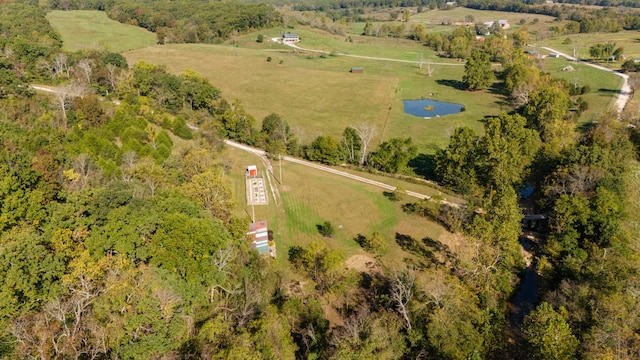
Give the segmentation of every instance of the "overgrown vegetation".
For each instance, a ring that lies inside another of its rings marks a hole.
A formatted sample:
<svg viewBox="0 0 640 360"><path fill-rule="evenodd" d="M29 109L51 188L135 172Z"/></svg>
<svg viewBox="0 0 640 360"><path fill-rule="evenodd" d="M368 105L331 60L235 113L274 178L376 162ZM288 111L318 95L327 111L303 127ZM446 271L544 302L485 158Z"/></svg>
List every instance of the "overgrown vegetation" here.
<svg viewBox="0 0 640 360"><path fill-rule="evenodd" d="M615 113L606 113L580 132L575 127L575 103L566 83L543 73L525 56L517 39L493 40L505 47L486 47L468 52L484 72L487 57L502 62L503 70L491 87L511 99L515 111L484 119L482 135L466 127L454 130L448 146L435 153L435 175L444 184L469 196L468 206L425 200L409 204L399 190L391 194L406 211L437 220L450 230L456 249L428 237L418 239L398 232L392 240L375 231L349 236L368 252L383 257L391 240L404 250L404 258L392 267L347 268L344 250L326 245L336 230L329 220L317 228L327 238L279 250L289 261L281 267L249 250L245 235L249 219L234 215L233 190L224 168L217 160L221 139L228 138L267 149L270 155L292 154L331 164L343 163L388 172L409 172L409 161L418 154L411 137L390 137L374 148L371 141L379 129L365 122L346 127L340 139L321 134L309 143L300 143L287 122L275 113L265 117L259 126L238 101L228 102L219 89L193 70L174 75L163 66L140 62L129 66L120 54L97 51L67 53L59 51L58 36L44 26L44 14L31 6L0 2L1 59L0 82L0 357L15 358L292 358L498 358L525 355L529 358L634 358L639 356L638 249L637 225L630 220L640 209L637 199L638 128L619 122ZM537 269L541 277L540 304L520 324L510 321L509 305L525 265L518 242L523 218L518 192L526 183L533 187L537 210L549 216L548 232L539 245ZM58 85L57 93L37 95L27 85L33 79ZM504 328L522 325L523 337L515 346ZM30 28L31 20L43 26L41 32Z"/></svg>

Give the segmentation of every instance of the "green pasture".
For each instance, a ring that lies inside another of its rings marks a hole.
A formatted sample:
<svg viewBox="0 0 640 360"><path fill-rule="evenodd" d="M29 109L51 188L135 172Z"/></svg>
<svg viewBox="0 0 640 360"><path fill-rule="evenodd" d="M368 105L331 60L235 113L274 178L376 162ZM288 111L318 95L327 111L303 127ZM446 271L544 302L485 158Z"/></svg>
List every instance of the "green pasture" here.
<svg viewBox="0 0 640 360"><path fill-rule="evenodd" d="M581 63L577 63L563 58L552 58L546 57L543 62L543 70L551 74L552 77L566 80L572 86L577 80L577 85L580 87L587 85L591 90L590 92L581 96L589 103L589 109L581 116L581 121L587 121L591 118L601 113L614 104L619 91L623 82L622 78L612 73L606 72ZM569 65L573 67L575 71L560 71Z"/></svg>
<svg viewBox="0 0 640 360"><path fill-rule="evenodd" d="M353 240L358 234L369 235L376 230L387 241L387 248L382 255L385 263L401 263L405 257L411 257L409 253L403 251L395 241L396 233L409 236L419 242L426 237L442 242L454 250L463 251L454 244L452 235L439 225L417 216L404 213L401 208L402 204L416 200L405 196L402 201L394 202L384 197L382 189L297 164L282 161L282 184L275 183L281 193L277 205L270 193L269 206L255 206L256 220L268 220L270 229L274 231L279 263L287 260L287 249L293 246L305 246L314 241L320 240L325 242L329 247L344 250L347 257L358 254L368 254ZM266 168L258 157L238 149L226 147L220 158L235 186L237 214L251 215L252 211L251 207L246 205L245 194L244 172L247 165L257 164L260 173ZM336 229L334 238L322 238L317 229L317 225L329 220ZM272 161L275 174L279 178L278 161Z"/></svg>
<svg viewBox="0 0 640 360"><path fill-rule="evenodd" d="M329 53L365 56L417 62L422 54L424 60L455 63L454 60L438 58L435 52L414 40L365 36L354 34L343 36L332 34L322 30L306 27L298 27L287 31L293 32L300 35L301 41L297 45L303 48L321 51ZM279 27L237 37L236 42L239 47L260 48L256 44L257 34L263 34L267 40L279 36L285 30ZM291 49L285 45L284 49Z"/></svg>
<svg viewBox="0 0 640 360"><path fill-rule="evenodd" d="M636 31L623 31L615 33L600 33L576 34L551 38L545 41L545 46L551 47L567 54L573 55L574 46L578 53L579 59L590 60L589 48L597 44L603 44L608 42L612 42L616 43L617 47L622 47L624 50L623 54L630 58L636 58L640 57L640 32ZM602 65L608 65L615 69L620 67L623 61L619 61L608 63L603 63ZM564 43L567 38L572 42Z"/></svg>
<svg viewBox="0 0 640 360"><path fill-rule="evenodd" d="M464 64L451 59L438 58L436 53L414 41L397 39L368 37L357 35L341 36L329 34L321 30L300 26L292 30L301 36L300 47L327 52L331 54L302 51L272 42L271 38L279 37L284 29L274 28L235 37L226 44L217 45L197 44L172 44L151 46L126 52L130 65L140 60L166 65L170 71L178 73L190 68L202 74L223 91L223 96L230 101L240 100L247 111L255 117L258 127L264 117L272 113L277 113L292 126L301 143L308 144L318 135L327 134L339 137L346 126L365 122L375 124L378 130L372 148L385 138L411 136L421 152L430 154L447 144L449 135L459 126L469 126L478 132L482 131L481 119L512 109L502 95L486 91L469 92L458 89L464 72ZM567 60L551 59L545 65L547 71L572 82L576 74L585 74L579 81L580 86L587 83L593 91L584 97L591 105L588 113L602 111L611 103L619 84L619 78L594 69L580 67L574 74L557 71ZM492 12L457 8L446 11L438 10L421 13L412 17L412 21L435 21L445 15L455 20L471 14L476 22L487 20L506 19L516 26L521 17L528 25L537 19L547 27L551 18L539 15ZM402 100L425 98L460 103L465 106L465 112L438 118L424 119L404 114ZM73 22L82 23L86 16L107 19L102 12L51 12L52 16L72 16L65 21L69 28ZM364 74L349 74L350 67L365 67ZM261 44L256 41L258 35L263 35L265 40ZM433 68L433 76L427 76L427 67ZM80 31L75 31L86 39L92 37ZM417 62L421 57L425 63L421 69ZM392 59L399 61L371 59L365 57ZM113 26L125 26L115 22L109 22Z"/></svg>
<svg viewBox="0 0 640 360"><path fill-rule="evenodd" d="M125 53L130 65L140 60L164 64L173 72L180 72L189 68L201 73L222 90L224 97L230 100L239 99L248 112L255 117L258 125L264 117L271 113L277 113L290 123L299 136L302 143L308 143L322 133L339 137L346 126L365 122L377 124L378 136L373 145L384 139L396 136L411 136L422 152L433 153L435 148L445 146L449 135L456 126L469 126L480 131L482 127L479 121L486 115L495 115L508 110L501 96L484 91L470 92L455 89L464 74L464 66L454 60L436 58L430 50L413 42L384 39L376 45L375 38L364 39L372 44L349 43L308 30L299 32L303 39L298 45L320 50L412 61L417 61L421 52L426 62L421 70L417 63L388 61L344 56L333 56L294 50L268 41L256 46L257 33L236 39L237 47L228 45L175 44L150 47ZM465 112L440 118L424 119L403 114L402 99L417 99L431 96L436 100L462 103L466 108ZM351 74L350 67L365 67L364 74ZM432 77L427 76L427 62L431 62L434 72ZM279 32L263 32L264 37L277 37Z"/></svg>
<svg viewBox="0 0 640 360"><path fill-rule="evenodd" d="M546 31L551 26L558 26L563 22L556 22L553 17L544 15L509 12L478 10L461 7L456 7L449 10L434 10L424 12L411 16L409 23L414 24L423 24L428 30L430 26L439 26L445 23L450 24L451 31L460 24L464 23L467 16L471 16L474 24L500 20L508 20L510 24L510 28L505 31L509 32L520 27L526 27L530 33ZM524 18L524 25L519 23Z"/></svg>
<svg viewBox="0 0 640 360"><path fill-rule="evenodd" d="M105 12L99 11L86 11L82 10L72 11L56 11L48 12L47 18L53 27L61 34L64 41L63 49L69 51L75 51L89 49L106 49L113 52L120 52L150 46L156 44L156 35L137 26L122 24L107 17Z"/></svg>

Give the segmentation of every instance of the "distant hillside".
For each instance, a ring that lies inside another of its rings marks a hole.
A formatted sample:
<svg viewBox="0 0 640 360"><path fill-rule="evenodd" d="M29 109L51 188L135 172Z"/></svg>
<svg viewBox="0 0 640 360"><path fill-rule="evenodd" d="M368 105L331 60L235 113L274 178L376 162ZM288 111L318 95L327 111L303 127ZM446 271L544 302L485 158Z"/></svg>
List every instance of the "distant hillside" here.
<svg viewBox="0 0 640 360"><path fill-rule="evenodd" d="M105 12L85 10L67 11L56 10L48 13L47 18L52 26L61 34L64 40L63 49L69 51L75 51L89 49L107 49L114 52L120 52L142 48L156 44L156 37L153 33L139 27L123 24L108 18Z"/></svg>

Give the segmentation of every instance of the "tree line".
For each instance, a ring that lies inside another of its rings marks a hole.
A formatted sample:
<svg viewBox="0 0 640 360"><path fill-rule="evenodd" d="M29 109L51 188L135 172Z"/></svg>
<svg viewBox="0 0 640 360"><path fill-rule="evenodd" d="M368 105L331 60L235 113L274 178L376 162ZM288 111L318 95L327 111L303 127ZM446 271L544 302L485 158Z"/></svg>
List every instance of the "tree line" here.
<svg viewBox="0 0 640 360"><path fill-rule="evenodd" d="M510 94L516 112L485 120L484 134L478 135L468 128L455 129L447 148L439 150L435 156L435 174L443 183L459 192L484 197L499 189L511 188L515 191L528 184L536 189L533 196L538 211L549 214L549 224L545 239L539 243L541 254L536 268L542 277L542 288L539 306L524 319L523 345L531 359L574 358L637 357L639 345L633 334L638 328L637 300L632 300L637 280L637 250L632 250L639 238L628 225L627 205L638 211L626 198L633 189L629 183L638 154L637 130L618 121L614 111L601 115L582 132L576 129L575 114L579 101L571 101L573 85L551 78L539 70L517 48L502 60L504 70L500 75L505 93ZM477 89L479 71L492 72L488 61L490 50L472 50L466 69L464 82L470 90ZM626 120L637 124L637 113L626 114ZM609 274L621 274L614 280ZM594 301L587 305L586 297ZM481 89L490 86L490 80Z"/></svg>
<svg viewBox="0 0 640 360"><path fill-rule="evenodd" d="M460 209L426 201L403 204L408 211L440 220L470 251L459 253L434 239L416 239L400 233L382 243L396 242L407 254L404 266L361 273L345 266L345 254L320 241L281 250L288 262L283 269L249 251L244 235L249 219L234 213L233 188L217 155L224 137L267 148L269 154L292 153L328 163L349 162L393 172L406 170L406 160L416 154L410 138L387 139L372 151L375 128L365 123L346 127L340 139L322 135L307 145L299 145L293 129L276 113L262 120L260 128L239 102L227 102L217 88L192 70L172 75L164 67L143 62L129 66L120 55L106 52L35 52L33 66L25 66L12 48L14 41L38 44L41 34L30 30L16 40L3 31L2 90L0 101L0 291L0 356L54 358L271 358L276 359L309 358L497 358L518 354L506 332L509 299L517 287L519 273L524 267L518 243L522 214L518 206L518 191L525 182L535 185L538 207L549 213L549 229L537 267L542 276L541 304L524 320L522 348L529 358L638 357L637 246L626 212L634 209L630 175L640 138L637 128L621 126L610 113L583 132L577 132L569 86L540 72L520 50L505 53L505 74L497 74L517 111L487 119L481 136L468 129L456 129L448 146L435 155L436 176L441 182L469 196L470 205ZM58 96L39 95L27 89L28 80L36 78L68 89ZM373 256L385 253L379 234L354 234L354 240ZM16 23L34 16L30 8L2 2L0 15L20 6ZM475 67L483 68L487 55L474 52ZM179 136L193 145L178 151L174 143ZM98 100L97 94L120 101L120 105ZM405 201L401 190L393 196Z"/></svg>
<svg viewBox="0 0 640 360"><path fill-rule="evenodd" d="M217 2L207 3L199 1L177 2L167 2L155 1L139 2L124 0L104 0L89 1L55 0L48 3L51 9L67 10L86 9L105 11L110 18L123 23L139 26L155 33L159 43L219 43L231 37L232 35L270 27L280 22L280 16L273 6L265 4L245 4L234 2Z"/></svg>

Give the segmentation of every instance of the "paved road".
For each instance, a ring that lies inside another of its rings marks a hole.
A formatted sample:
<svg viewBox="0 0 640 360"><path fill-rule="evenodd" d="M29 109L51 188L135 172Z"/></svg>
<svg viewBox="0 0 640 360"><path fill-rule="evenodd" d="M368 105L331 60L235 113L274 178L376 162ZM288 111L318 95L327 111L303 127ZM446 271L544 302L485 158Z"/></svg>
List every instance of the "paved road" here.
<svg viewBox="0 0 640 360"><path fill-rule="evenodd" d="M612 73L623 78L624 81L617 98L615 104L619 117L620 116L630 98L631 92L631 88L628 81L629 76L599 65L582 61L578 61L581 63L594 68ZM547 47L541 47L544 49L556 53L565 58L572 61L577 61L574 57L551 48Z"/></svg>
<svg viewBox="0 0 640 360"><path fill-rule="evenodd" d="M312 168L348 178L357 181L375 186L390 191L395 191L396 187L391 185L352 174L311 162L287 156L283 156L283 160L295 163ZM266 156L266 152L263 150L255 148L229 140L224 140L225 144L246 151L253 153L260 156ZM429 200L433 198L427 195L407 190L404 192L408 195L416 198ZM454 207L458 207L461 205L444 200L440 200L440 203Z"/></svg>

